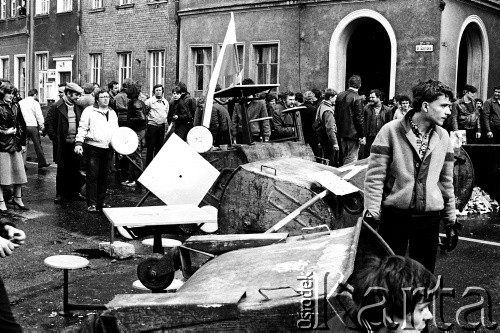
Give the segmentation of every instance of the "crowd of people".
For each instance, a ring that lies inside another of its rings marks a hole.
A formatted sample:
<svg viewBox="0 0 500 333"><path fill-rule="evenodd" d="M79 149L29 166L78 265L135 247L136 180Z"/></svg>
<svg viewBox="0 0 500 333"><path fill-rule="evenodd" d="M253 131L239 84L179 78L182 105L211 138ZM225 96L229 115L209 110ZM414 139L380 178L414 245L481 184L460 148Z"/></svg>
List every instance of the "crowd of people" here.
<svg viewBox="0 0 500 333"><path fill-rule="evenodd" d="M443 243L449 252L456 247L460 225L456 220L453 184L453 149L450 136L464 129L468 143L500 143L500 86L494 88L494 95L485 102L475 98L477 88L466 84L459 99L455 99L450 88L438 81L419 82L412 90L412 99L407 95L399 95L385 102L384 93L377 89L370 90L365 98L361 89L361 76L353 75L348 82L348 89L339 93L333 89L313 89L303 92L285 92L279 95L251 96L243 103L236 103L230 99L216 99L212 109L209 127L215 146L245 142L243 127L248 125L251 141L267 142L291 139L304 140L311 148L318 160L333 166L341 166L369 156L364 189L364 221L381 235L397 256L405 256L409 248L409 258L391 257L376 260L367 266L371 270L359 282L355 296L354 312L359 311L369 299L359 294L373 283L384 284L389 291L404 287L432 287L438 242L439 225L443 221L447 236ZM37 98L38 92L32 88L25 99L18 98L14 85L2 79L0 87L0 186L12 186L13 190L8 199L0 190L0 214L7 215L7 203L18 209L28 210L22 200L22 185L27 182L24 155L28 138L33 142L40 170L49 166L40 143L40 135L48 135L53 144L53 159L57 166L55 204L76 200L86 201L88 213L96 213L108 206L106 194L109 171L120 171L127 174L123 186L141 188L137 181L144 166L142 154L146 147L145 165L150 164L170 133L176 133L183 141L192 127L202 125L204 99L191 96L185 84L180 82L173 87L170 102L165 97L165 88L160 84L153 86L151 97L146 96L138 83L128 78L121 86L112 80L105 89L96 84L84 84L83 88L72 82L59 85L59 100L51 104L44 120ZM123 125L131 128L137 136L139 144L129 163L112 150L111 141L114 132ZM418 311L426 313L419 323L419 331L432 316L429 312L427 295L419 295L403 314L396 301L392 314L403 322ZM9 255L25 239L24 232L6 223L0 236L0 256ZM378 313L367 313L357 318L358 324L368 327ZM407 271L408 280L394 280L387 271L397 269ZM252 79L244 79L242 85L254 85ZM86 196L80 193L86 183ZM0 288L0 303L5 292ZM6 322L13 321L8 312ZM244 124L244 111L249 123Z"/></svg>

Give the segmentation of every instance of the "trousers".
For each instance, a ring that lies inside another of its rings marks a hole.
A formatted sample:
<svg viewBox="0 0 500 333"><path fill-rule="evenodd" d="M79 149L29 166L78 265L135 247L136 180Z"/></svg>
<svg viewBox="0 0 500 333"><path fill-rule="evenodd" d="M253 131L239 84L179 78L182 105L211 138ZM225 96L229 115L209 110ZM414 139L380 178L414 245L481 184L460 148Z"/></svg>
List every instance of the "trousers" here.
<svg viewBox="0 0 500 333"><path fill-rule="evenodd" d="M439 224L441 219L440 212L413 212L409 210L403 210L388 208L382 210L381 219L381 223L379 229L379 233L397 255L405 256L408 249L409 257L419 262L432 272L434 272L439 240Z"/></svg>
<svg viewBox="0 0 500 333"><path fill-rule="evenodd" d="M113 152L112 148L99 148L85 143L86 174L86 198L88 206L95 205L99 208L102 208L106 196L107 186L107 179L112 158Z"/></svg>

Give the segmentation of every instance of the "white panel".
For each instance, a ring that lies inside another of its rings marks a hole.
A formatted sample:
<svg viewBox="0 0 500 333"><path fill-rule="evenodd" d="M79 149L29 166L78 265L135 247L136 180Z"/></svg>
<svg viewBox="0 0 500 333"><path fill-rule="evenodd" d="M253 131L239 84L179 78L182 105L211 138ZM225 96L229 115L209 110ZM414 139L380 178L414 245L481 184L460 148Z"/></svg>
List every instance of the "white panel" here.
<svg viewBox="0 0 500 333"><path fill-rule="evenodd" d="M168 205L181 204L194 204L198 205L211 187L219 175L219 171L215 168L184 141L174 133L165 144L160 151L139 178L139 182L164 202Z"/></svg>

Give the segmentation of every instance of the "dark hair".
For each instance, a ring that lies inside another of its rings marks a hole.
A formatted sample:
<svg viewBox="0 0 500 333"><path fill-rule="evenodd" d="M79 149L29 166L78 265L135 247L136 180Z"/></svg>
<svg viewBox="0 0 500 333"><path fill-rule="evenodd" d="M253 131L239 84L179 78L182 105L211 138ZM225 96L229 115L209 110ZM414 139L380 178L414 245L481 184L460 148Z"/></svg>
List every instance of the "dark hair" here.
<svg viewBox="0 0 500 333"><path fill-rule="evenodd" d="M137 84L133 83L129 83L127 86L126 94L128 99L133 100L137 99L139 96L141 91Z"/></svg>
<svg viewBox="0 0 500 333"><path fill-rule="evenodd" d="M356 274L353 281L353 299L355 303L355 313L359 319L374 323L381 322L384 307L388 316L404 319L409 314L413 313L417 304L421 302L430 302L436 296L437 290L437 279L431 272L418 262L408 257L397 256L393 255L382 258L370 256L365 259L362 267ZM373 306L378 304L383 304L383 306Z"/></svg>
<svg viewBox="0 0 500 333"><path fill-rule="evenodd" d="M348 86L353 88L358 89L361 87L361 77L358 75L353 75L349 78L348 85Z"/></svg>
<svg viewBox="0 0 500 333"><path fill-rule="evenodd" d="M103 87L100 87L95 91L94 92L95 103L98 103L99 97L100 95L104 93L108 93L109 95L109 93L108 89Z"/></svg>
<svg viewBox="0 0 500 333"><path fill-rule="evenodd" d="M316 99L320 100L319 99L321 98L322 94L320 90L316 88L312 88L314 89L311 89L311 92L315 95Z"/></svg>
<svg viewBox="0 0 500 333"><path fill-rule="evenodd" d="M37 89L32 89L28 91L28 96L33 96L38 94L38 93Z"/></svg>
<svg viewBox="0 0 500 333"><path fill-rule="evenodd" d="M113 80L109 82L107 86L108 86L108 90L112 90L114 86L114 85L118 85L119 83L117 81Z"/></svg>
<svg viewBox="0 0 500 333"><path fill-rule="evenodd" d="M500 90L500 86L495 86L493 89L493 91L498 90Z"/></svg>
<svg viewBox="0 0 500 333"><path fill-rule="evenodd" d="M376 89L372 89L372 91L371 89L368 95L371 95L373 93L375 94L377 98L382 99L383 94L380 90Z"/></svg>
<svg viewBox="0 0 500 333"><path fill-rule="evenodd" d="M420 112L423 102L427 102L430 103L436 100L441 96L447 96L452 102L454 99L453 92L450 88L441 82L436 80L429 80L425 82L420 82L412 88L413 96L413 108L416 112Z"/></svg>
<svg viewBox="0 0 500 333"><path fill-rule="evenodd" d="M337 95L337 91L333 90L335 89L328 88L326 89L325 90L324 96L325 100L331 99L330 98L335 96Z"/></svg>
<svg viewBox="0 0 500 333"><path fill-rule="evenodd" d="M478 98L476 100L475 98L475 103L480 102L483 106L484 103L482 99Z"/></svg>
<svg viewBox="0 0 500 333"><path fill-rule="evenodd" d="M3 100L6 93L7 94L14 94L15 90L15 88L13 84L12 85L9 81L5 81L0 84L0 100Z"/></svg>
<svg viewBox="0 0 500 333"><path fill-rule="evenodd" d="M188 92L186 84L180 81L179 81L177 85L181 90L181 94L187 94Z"/></svg>
<svg viewBox="0 0 500 333"><path fill-rule="evenodd" d="M183 94L183 92L180 86L176 85L172 90L172 93Z"/></svg>
<svg viewBox="0 0 500 333"><path fill-rule="evenodd" d="M295 94L295 98L297 102L302 103L304 102L304 98L302 93L300 92L296 92Z"/></svg>
<svg viewBox="0 0 500 333"><path fill-rule="evenodd" d="M157 84L153 86L152 90L152 94L153 96L156 89L157 88L161 87L162 89L162 93L164 92L164 88L162 84Z"/></svg>
<svg viewBox="0 0 500 333"><path fill-rule="evenodd" d="M289 91L284 91L286 92L283 92L282 97L283 101L284 99L285 101L288 96L293 97L295 97L295 94L293 92Z"/></svg>
<svg viewBox="0 0 500 333"><path fill-rule="evenodd" d="M278 98L273 94L267 94L265 98L265 102L268 103L272 101L272 100L276 100Z"/></svg>
<svg viewBox="0 0 500 333"><path fill-rule="evenodd" d="M475 93L477 92L477 88L469 84L466 84L463 89L464 96L466 91L468 92Z"/></svg>
<svg viewBox="0 0 500 333"><path fill-rule="evenodd" d="M411 100L409 96L407 95L400 95L401 96L398 96L399 100L399 104L400 103L404 101L408 101L411 105Z"/></svg>
<svg viewBox="0 0 500 333"><path fill-rule="evenodd" d="M214 91L216 92L222 90L221 86L219 86L221 85L217 83Z"/></svg>
<svg viewBox="0 0 500 333"><path fill-rule="evenodd" d="M248 78L246 78L242 80L242 85L254 85L255 83L252 79Z"/></svg>
<svg viewBox="0 0 500 333"><path fill-rule="evenodd" d="M67 83L66 85L66 82L58 84L58 87L66 87Z"/></svg>

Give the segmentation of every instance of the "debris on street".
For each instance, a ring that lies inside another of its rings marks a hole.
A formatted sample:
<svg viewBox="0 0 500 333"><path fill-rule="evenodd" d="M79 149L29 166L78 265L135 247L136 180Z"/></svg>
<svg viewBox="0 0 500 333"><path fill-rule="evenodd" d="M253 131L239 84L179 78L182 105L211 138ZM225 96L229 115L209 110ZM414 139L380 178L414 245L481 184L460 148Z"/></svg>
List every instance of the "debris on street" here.
<svg viewBox="0 0 500 333"><path fill-rule="evenodd" d="M497 201L491 198L489 194L484 191L479 187L474 187L471 197L468 202L466 206L462 212L457 212L458 215L479 214L486 214L498 209L499 205Z"/></svg>

